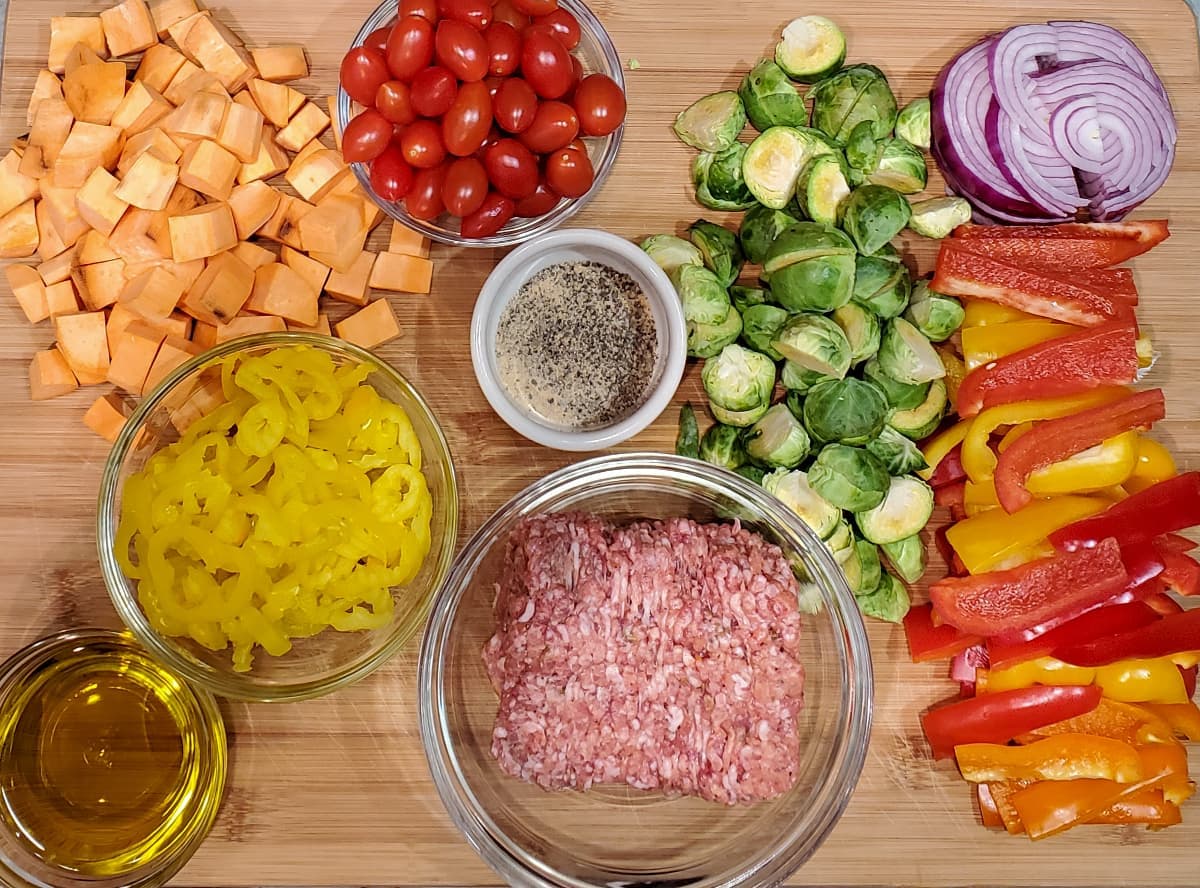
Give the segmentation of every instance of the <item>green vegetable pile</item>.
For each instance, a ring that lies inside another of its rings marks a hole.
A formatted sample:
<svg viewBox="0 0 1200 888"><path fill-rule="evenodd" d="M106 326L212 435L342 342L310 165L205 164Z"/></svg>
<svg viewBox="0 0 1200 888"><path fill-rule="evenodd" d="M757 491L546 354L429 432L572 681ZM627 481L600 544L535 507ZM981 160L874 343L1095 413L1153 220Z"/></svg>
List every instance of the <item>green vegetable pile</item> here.
<svg viewBox="0 0 1200 888"><path fill-rule="evenodd" d="M882 71L866 63L843 67L845 40L830 20L811 15L788 24L773 60L763 59L746 75L739 89L706 96L678 115L674 130L684 142L701 150L692 168L697 201L714 210L745 210L737 232L702 218L689 226L687 239L664 233L646 238L641 247L667 272L678 292L688 325L688 354L704 360L701 378L715 423L702 434L691 404L682 410L677 452L732 470L759 484L786 503L820 536L838 561L865 615L900 621L910 606L905 584L917 581L925 571L925 547L919 536L933 511L933 491L913 473L927 467L916 442L935 431L949 407L945 365L935 344L952 336L964 319L959 302L913 280L891 241L905 228L940 238L969 218L969 208L960 199L938 198L911 204L906 196L924 190L928 173L923 149L929 145L929 101L921 97L901 111ZM749 145L737 140L747 120L761 132ZM738 284L747 266L758 266L756 286ZM803 96L793 81L812 84Z"/></svg>

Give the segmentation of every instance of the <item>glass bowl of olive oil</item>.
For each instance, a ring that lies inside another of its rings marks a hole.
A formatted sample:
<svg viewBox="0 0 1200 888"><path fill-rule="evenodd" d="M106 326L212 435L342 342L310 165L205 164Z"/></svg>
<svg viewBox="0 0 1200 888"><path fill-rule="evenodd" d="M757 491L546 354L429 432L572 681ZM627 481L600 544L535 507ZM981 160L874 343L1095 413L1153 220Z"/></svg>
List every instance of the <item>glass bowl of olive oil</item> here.
<svg viewBox="0 0 1200 888"><path fill-rule="evenodd" d="M224 723L213 697L164 669L127 634L97 629L66 631L35 642L0 665L0 884L44 888L162 886L186 863L211 829L223 794L228 763Z"/></svg>

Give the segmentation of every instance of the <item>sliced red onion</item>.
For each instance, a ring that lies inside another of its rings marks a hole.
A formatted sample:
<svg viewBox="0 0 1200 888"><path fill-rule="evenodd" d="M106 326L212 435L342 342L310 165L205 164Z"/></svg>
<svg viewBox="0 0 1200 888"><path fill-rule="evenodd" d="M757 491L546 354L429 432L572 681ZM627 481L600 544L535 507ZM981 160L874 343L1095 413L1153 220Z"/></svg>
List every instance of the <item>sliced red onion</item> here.
<svg viewBox="0 0 1200 888"><path fill-rule="evenodd" d="M992 45L989 54L989 77L999 107L1020 127L1030 132L1046 131L1050 115L1033 89L1033 83L1029 76L1042 70L1038 59L1053 59L1057 57L1058 44L1056 31L1048 25L1028 24L1007 29Z"/></svg>
<svg viewBox="0 0 1200 888"><path fill-rule="evenodd" d="M1059 105L1050 117L1050 129L1053 145L1070 165L1082 171L1100 172L1105 151L1104 133L1094 96L1078 96Z"/></svg>
<svg viewBox="0 0 1200 888"><path fill-rule="evenodd" d="M1145 55L1126 35L1112 27L1098 23L1083 21L1055 21L1048 24L1057 32L1059 45L1058 59L1060 64L1084 60L1108 59L1136 72L1166 97L1166 92L1155 70Z"/></svg>
<svg viewBox="0 0 1200 888"><path fill-rule="evenodd" d="M998 165L1012 182L1038 206L1050 213L1065 216L1073 215L1077 208L1086 204L1086 199L1080 196L1073 169L1048 143L1042 143L1019 128L998 106L988 118L988 141Z"/></svg>

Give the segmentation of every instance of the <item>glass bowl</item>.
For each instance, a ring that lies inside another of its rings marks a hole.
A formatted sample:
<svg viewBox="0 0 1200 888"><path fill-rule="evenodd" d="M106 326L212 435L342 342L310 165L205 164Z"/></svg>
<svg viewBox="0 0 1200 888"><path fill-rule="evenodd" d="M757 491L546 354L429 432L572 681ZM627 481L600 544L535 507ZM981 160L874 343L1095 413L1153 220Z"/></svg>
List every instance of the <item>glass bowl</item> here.
<svg viewBox="0 0 1200 888"><path fill-rule="evenodd" d="M373 671L422 630L433 597L446 576L456 544L458 513L456 480L448 445L435 417L418 391L388 363L357 346L327 336L289 332L258 335L232 340L195 357L175 371L141 401L114 444L103 473L98 506L97 541L103 576L116 610L132 633L148 650L177 673L222 697L264 702L287 701L317 697L358 680ZM278 658L257 650L250 672L233 671L230 650L211 651L189 638L167 637L154 630L139 604L136 585L124 575L113 553L124 480L140 469L154 452L178 439L171 414L195 403L215 363L232 354L264 354L277 348L304 344L331 355L337 365L364 364L371 369L366 379L382 397L402 407L409 416L423 452L423 470L432 498L431 549L412 583L391 589L396 605L391 623L376 630L348 632L327 629L312 637L294 639L292 649Z"/></svg>
<svg viewBox="0 0 1200 888"><path fill-rule="evenodd" d="M368 164L351 162L350 166L363 189L380 209L392 218L436 241L450 245L486 248L511 246L553 229L577 214L601 188L611 172L622 140L623 125L607 136L583 138L595 173L594 183L587 193L577 199L563 199L550 213L534 218L515 217L493 236L479 238L465 238L460 234L458 220L446 214L433 221L418 220L407 213L402 202L387 201L379 197L371 185ZM582 63L584 74L604 73L625 90L621 61L609 36L600 21L582 0L560 0L559 5L576 17L580 26L581 41L571 54ZM384 0L368 18L353 40L351 47L362 45L371 33L392 23L396 19L397 0ZM339 85L336 105L337 125L342 132L356 112L351 99Z"/></svg>
<svg viewBox="0 0 1200 888"><path fill-rule="evenodd" d="M420 728L434 782L453 820L482 858L510 883L543 887L624 885L705 888L772 885L784 879L815 851L843 812L862 770L870 732L873 680L867 638L859 610L831 554L797 516L764 491L728 471L674 455L632 453L596 458L562 469L529 486L489 518L460 553L434 605L420 655ZM498 702L480 655L494 628L492 606L509 534L524 516L582 510L619 523L638 518L688 517L701 522L736 519L782 549L802 583L802 657L806 672L805 702L798 719L803 744L796 786L780 797L751 806L729 807L691 798L674 798L613 784L595 786L586 792L548 792L505 775L494 762L489 748Z"/></svg>

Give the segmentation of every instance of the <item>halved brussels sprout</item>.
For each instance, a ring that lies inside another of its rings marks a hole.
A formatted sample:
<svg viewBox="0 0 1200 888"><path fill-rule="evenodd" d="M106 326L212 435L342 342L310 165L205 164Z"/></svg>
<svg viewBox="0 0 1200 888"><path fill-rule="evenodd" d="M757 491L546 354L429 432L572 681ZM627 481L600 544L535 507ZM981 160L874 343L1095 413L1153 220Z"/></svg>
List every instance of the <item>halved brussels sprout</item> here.
<svg viewBox="0 0 1200 888"><path fill-rule="evenodd" d="M693 406L688 402L683 405L680 410L679 425L675 446L676 455L694 458L699 458L699 433L697 420Z"/></svg>
<svg viewBox="0 0 1200 888"><path fill-rule="evenodd" d="M800 222L798 218L782 210L772 209L757 203L746 211L742 219L739 231L739 238L745 255L750 262L760 265L764 260L768 251L775 240L785 229Z"/></svg>
<svg viewBox="0 0 1200 888"><path fill-rule="evenodd" d="M766 207L783 210L792 200L799 177L808 161L815 156L838 150L822 134L802 127L784 126L773 126L763 131L750 145L743 160L743 176L752 194Z"/></svg>
<svg viewBox="0 0 1200 888"><path fill-rule="evenodd" d="M682 265L704 266L703 258L698 249L689 241L671 234L657 234L646 238L641 244L641 248L665 273L670 274Z"/></svg>
<svg viewBox="0 0 1200 888"><path fill-rule="evenodd" d="M771 275L770 284L772 293L777 302L790 311L803 311L830 312L849 302L853 291L855 261L852 255L836 254L815 257L792 263L776 270Z"/></svg>
<svg viewBox="0 0 1200 888"><path fill-rule="evenodd" d="M751 411L770 403L775 383L775 365L771 359L762 354L730 343L718 355L705 361L701 375L702 383L711 402L726 410L738 412Z"/></svg>
<svg viewBox="0 0 1200 888"><path fill-rule="evenodd" d="M911 323L903 318L894 318L886 325L878 355L881 370L898 381L910 384L919 384L942 378L945 374L945 369L940 357L928 339Z"/></svg>
<svg viewBox="0 0 1200 888"><path fill-rule="evenodd" d="M855 539L853 530L849 522L843 516L828 537L823 541L839 565L843 566L856 555L854 544Z"/></svg>
<svg viewBox="0 0 1200 888"><path fill-rule="evenodd" d="M900 138L891 138L884 141L876 166L867 177L867 182L888 187L904 194L915 194L925 189L928 172L924 156L919 148Z"/></svg>
<svg viewBox="0 0 1200 888"><path fill-rule="evenodd" d="M914 325L925 337L934 342L940 342L950 337L961 325L965 315L962 304L954 297L945 295L930 289L928 280L916 281L910 303L903 317Z"/></svg>
<svg viewBox="0 0 1200 888"><path fill-rule="evenodd" d="M747 307L742 313L742 339L748 347L767 355L773 360L782 360L782 356L771 344L789 318L789 313L784 309L773 305L761 304Z"/></svg>
<svg viewBox="0 0 1200 888"><path fill-rule="evenodd" d="M763 131L773 126L805 126L808 121L808 113L804 98L797 90L780 65L768 59L762 59L747 74L740 85L738 93L741 98L749 120L756 129Z"/></svg>
<svg viewBox="0 0 1200 888"><path fill-rule="evenodd" d="M785 359L781 373L781 382L788 391L787 404L797 418L802 418L802 410L803 396L812 388L819 383L838 378L810 370Z"/></svg>
<svg viewBox="0 0 1200 888"><path fill-rule="evenodd" d="M891 477L888 490L882 502L872 509L855 514L855 521L864 537L871 542L881 545L895 542L918 533L928 521L933 509L933 494L931 488L919 479L911 476Z"/></svg>
<svg viewBox="0 0 1200 888"><path fill-rule="evenodd" d="M864 539L855 539L856 556L860 566L860 575L857 589L852 586L852 591L857 595L868 593L876 589L881 581L882 571L878 547L874 544Z"/></svg>
<svg viewBox="0 0 1200 888"><path fill-rule="evenodd" d="M843 228L853 240L861 253L868 255L873 254L889 243L908 223L911 213L910 206L904 196L894 189L886 186L867 183L854 190L844 203L842 222Z"/></svg>
<svg viewBox="0 0 1200 888"><path fill-rule="evenodd" d="M685 320L692 323L709 324L720 324L726 321L731 305L726 288L712 271L706 266L680 265L669 274L671 280L680 298Z"/></svg>
<svg viewBox="0 0 1200 888"><path fill-rule="evenodd" d="M744 444L747 455L758 464L774 468L793 468L799 465L809 453L810 441L808 434L800 422L783 403L778 403L768 409L764 416L747 431Z"/></svg>
<svg viewBox="0 0 1200 888"><path fill-rule="evenodd" d="M844 35L835 23L827 18L817 15L809 15L795 19L785 26L775 52L775 60L788 76L800 82L813 83L835 72L844 62L846 51L846 43Z"/></svg>
<svg viewBox="0 0 1200 888"><path fill-rule="evenodd" d="M746 454L741 442L741 429L732 426L716 423L708 429L700 441L699 450L699 458L711 464L734 471L746 462Z"/></svg>
<svg viewBox="0 0 1200 888"><path fill-rule="evenodd" d="M771 294L766 289L734 285L729 288L729 294L734 308L739 312L743 313L750 307L772 303Z"/></svg>
<svg viewBox="0 0 1200 888"><path fill-rule="evenodd" d="M914 473L927 468L927 464L920 450L913 441L899 432L890 425L885 425L877 437L866 444L866 448L883 465L890 475L896 476Z"/></svg>
<svg viewBox="0 0 1200 888"><path fill-rule="evenodd" d="M799 222L786 229L775 238L763 260L763 276L769 280L776 271L788 265L808 259L830 255L843 255L854 256L856 251L853 242L844 232L827 224L815 222Z"/></svg>
<svg viewBox="0 0 1200 888"><path fill-rule="evenodd" d="M818 155L810 160L802 174L797 186L796 197L807 215L814 221L834 225L839 221L841 205L851 192L841 158L834 154Z"/></svg>
<svg viewBox="0 0 1200 888"><path fill-rule="evenodd" d="M762 484L765 489L779 499L802 519L818 536L825 538L833 532L842 517L842 511L815 492L809 483L806 473L798 470L779 469L764 476Z"/></svg>
<svg viewBox="0 0 1200 888"><path fill-rule="evenodd" d="M871 171L875 169L882 151L883 142L876 139L872 122L864 119L854 126L845 140L844 153L850 171L849 180L852 185L860 185Z"/></svg>
<svg viewBox="0 0 1200 888"><path fill-rule="evenodd" d="M844 379L823 382L813 387L804 399L803 419L810 436L819 442L833 442L861 446L877 436L884 426L888 411L886 400L880 390L871 383L851 377Z"/></svg>
<svg viewBox="0 0 1200 888"><path fill-rule="evenodd" d="M709 406L714 417L717 421L726 425L735 426L739 428L745 428L751 426L764 416L770 404L765 403L751 409L740 411L733 411L719 406L710 401Z"/></svg>
<svg viewBox="0 0 1200 888"><path fill-rule="evenodd" d="M726 346L736 341L742 330L742 315L731 307L724 320L716 324L707 324L687 322L687 352L689 356L700 358L708 358L717 354Z"/></svg>
<svg viewBox="0 0 1200 888"><path fill-rule="evenodd" d="M890 574L883 572L875 589L867 593L856 595L856 600L862 613L867 616L893 623L901 623L911 607L911 601L906 588L899 580Z"/></svg>
<svg viewBox="0 0 1200 888"><path fill-rule="evenodd" d="M838 507L854 512L870 510L882 502L889 486L889 475L881 464L868 452L860 448L835 443L824 446L808 470L809 483L817 493Z"/></svg>
<svg viewBox="0 0 1200 888"><path fill-rule="evenodd" d="M756 202L745 183L742 172L742 165L746 147L742 142L735 142L732 146L718 153L704 152L696 156L692 166L692 178L697 200L702 206L723 211L736 211L752 207Z"/></svg>
<svg viewBox="0 0 1200 888"><path fill-rule="evenodd" d="M882 368L876 355L865 363L863 369L863 377L877 386L884 394L890 408L894 410L908 410L918 407L926 398L930 387L930 383L912 384L903 383L886 373Z"/></svg>
<svg viewBox="0 0 1200 888"><path fill-rule="evenodd" d="M920 148L928 150L931 144L931 103L928 95L913 100L900 111L897 117L895 129L897 136Z"/></svg>
<svg viewBox="0 0 1200 888"><path fill-rule="evenodd" d="M859 303L851 301L837 309L831 315L833 319L844 332L851 347L851 361L854 366L874 356L879 349L881 338L881 326L877 316Z"/></svg>
<svg viewBox="0 0 1200 888"><path fill-rule="evenodd" d="M923 402L910 410L894 410L888 417L888 424L897 431L915 441L923 440L937 429L945 413L948 403L947 389L942 379L932 381Z"/></svg>
<svg viewBox="0 0 1200 888"><path fill-rule="evenodd" d="M924 574L926 567L926 548L918 533L895 542L884 544L881 547L891 569L900 579L907 583L916 583Z"/></svg>
<svg viewBox="0 0 1200 888"><path fill-rule="evenodd" d="M740 97L734 91L721 91L701 98L678 115L673 126L674 133L685 143L702 151L714 153L726 150L735 143L746 122L746 114Z"/></svg>
<svg viewBox="0 0 1200 888"><path fill-rule="evenodd" d="M947 196L918 201L911 204L912 212L908 227L918 234L928 238L939 239L949 236L955 228L970 221L972 214L971 206L964 198Z"/></svg>
<svg viewBox="0 0 1200 888"><path fill-rule="evenodd" d="M898 255L893 258L894 251L889 247L872 256L856 256L855 286L852 299L870 310L878 317L884 320L901 315L908 303L911 289L911 280L907 268L899 259Z"/></svg>
<svg viewBox="0 0 1200 888"><path fill-rule="evenodd" d="M737 278L740 273L744 260L737 236L731 231L715 223L702 219L694 222L688 230L692 242L701 252L706 267L714 273L723 288L728 288Z"/></svg>
<svg viewBox="0 0 1200 888"><path fill-rule="evenodd" d="M857 124L865 120L871 122L875 139L883 139L893 132L897 115L897 104L886 78L878 68L868 64L857 64L846 68L818 82L809 90L808 97L813 100L812 125L831 137L844 142Z"/></svg>
<svg viewBox="0 0 1200 888"><path fill-rule="evenodd" d="M842 378L849 369L851 352L850 345L840 327L829 318L816 314L799 314L794 316L785 324L772 344L785 359L809 370L829 376Z"/></svg>

